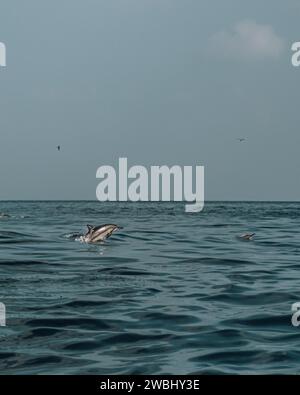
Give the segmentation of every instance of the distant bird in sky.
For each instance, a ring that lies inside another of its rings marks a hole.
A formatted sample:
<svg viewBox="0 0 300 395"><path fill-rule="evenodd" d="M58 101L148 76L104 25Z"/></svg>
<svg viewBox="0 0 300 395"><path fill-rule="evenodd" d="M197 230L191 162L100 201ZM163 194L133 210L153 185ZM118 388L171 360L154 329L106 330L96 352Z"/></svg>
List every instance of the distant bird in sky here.
<svg viewBox="0 0 300 395"><path fill-rule="evenodd" d="M243 138L238 138L237 140L240 142L243 142L247 139Z"/></svg>
<svg viewBox="0 0 300 395"><path fill-rule="evenodd" d="M58 151L62 150L61 149L60 145L58 145L57 148Z"/></svg>

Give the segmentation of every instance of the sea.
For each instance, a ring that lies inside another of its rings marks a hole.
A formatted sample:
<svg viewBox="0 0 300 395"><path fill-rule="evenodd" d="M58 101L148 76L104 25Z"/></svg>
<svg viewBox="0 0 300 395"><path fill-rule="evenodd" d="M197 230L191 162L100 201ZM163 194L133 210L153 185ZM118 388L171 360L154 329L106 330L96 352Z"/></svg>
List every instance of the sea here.
<svg viewBox="0 0 300 395"><path fill-rule="evenodd" d="M150 203L79 201L0 201L0 301L6 308L6 326L0 326L0 374L96 374L279 374L298 374L300 369L300 327L297 320L292 322L294 303L300 302L300 202L206 202L203 212L186 214L183 203ZM86 232L86 224L98 225L112 223L124 227L108 239L97 244L87 244L79 237ZM240 237L243 233L256 233L251 241Z"/></svg>

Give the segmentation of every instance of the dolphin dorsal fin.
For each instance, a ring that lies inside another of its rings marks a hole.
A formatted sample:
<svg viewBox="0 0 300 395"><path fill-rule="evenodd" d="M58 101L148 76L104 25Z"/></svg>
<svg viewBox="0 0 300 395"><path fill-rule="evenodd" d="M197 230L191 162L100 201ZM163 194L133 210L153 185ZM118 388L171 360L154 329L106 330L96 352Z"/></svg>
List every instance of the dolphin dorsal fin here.
<svg viewBox="0 0 300 395"><path fill-rule="evenodd" d="M94 226L92 225L87 224L88 232L89 233L92 229L93 231Z"/></svg>

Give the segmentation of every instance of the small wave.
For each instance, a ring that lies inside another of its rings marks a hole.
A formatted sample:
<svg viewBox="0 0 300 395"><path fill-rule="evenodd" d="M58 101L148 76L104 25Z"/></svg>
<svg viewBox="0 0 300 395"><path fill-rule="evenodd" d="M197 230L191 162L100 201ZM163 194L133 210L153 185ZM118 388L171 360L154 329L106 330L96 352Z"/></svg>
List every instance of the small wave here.
<svg viewBox="0 0 300 395"><path fill-rule="evenodd" d="M46 318L44 319L34 319L27 321L26 325L33 327L39 327L62 328L80 328L78 329L84 328L87 330L97 330L110 329L111 327L107 322L101 319L85 318Z"/></svg>
<svg viewBox="0 0 300 395"><path fill-rule="evenodd" d="M80 239L78 238L82 237L82 235L77 233L70 233L66 234L64 234L60 237L67 239L74 240Z"/></svg>
<svg viewBox="0 0 300 395"><path fill-rule="evenodd" d="M30 216L28 215L15 215L4 213L0 213L0 220L11 219L21 219L30 218Z"/></svg>
<svg viewBox="0 0 300 395"><path fill-rule="evenodd" d="M267 315L258 315L247 317L240 319L234 319L228 320L227 319L226 324L230 323L234 325L252 327L256 329L260 328L281 327L286 327L290 325L291 316L286 314L284 315L269 315L265 314Z"/></svg>
<svg viewBox="0 0 300 395"><path fill-rule="evenodd" d="M22 233L11 231L0 231L0 244L23 244L36 242L36 238L35 236L30 234Z"/></svg>
<svg viewBox="0 0 300 395"><path fill-rule="evenodd" d="M25 265L48 265L48 262L44 261L24 260L0 260L0 266L4 266L9 265L7 266Z"/></svg>

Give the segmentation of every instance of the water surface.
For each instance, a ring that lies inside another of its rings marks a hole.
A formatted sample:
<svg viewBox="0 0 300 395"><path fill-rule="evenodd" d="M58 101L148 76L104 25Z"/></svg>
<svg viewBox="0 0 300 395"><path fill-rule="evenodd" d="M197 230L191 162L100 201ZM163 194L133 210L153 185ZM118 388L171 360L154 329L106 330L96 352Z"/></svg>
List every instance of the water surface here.
<svg viewBox="0 0 300 395"><path fill-rule="evenodd" d="M211 373L298 373L300 356L300 328L291 326L291 304L300 301L300 203L207 203L202 213L185 214L183 204L162 203L36 202L0 202L0 211L10 216L0 218L0 301L7 305L7 327L0 327L0 373L5 374L168 374ZM101 245L90 245L77 241L73 235L85 232L86 223L98 225L102 223L114 223L125 227ZM257 233L253 241L243 241L238 236L247 231Z"/></svg>

